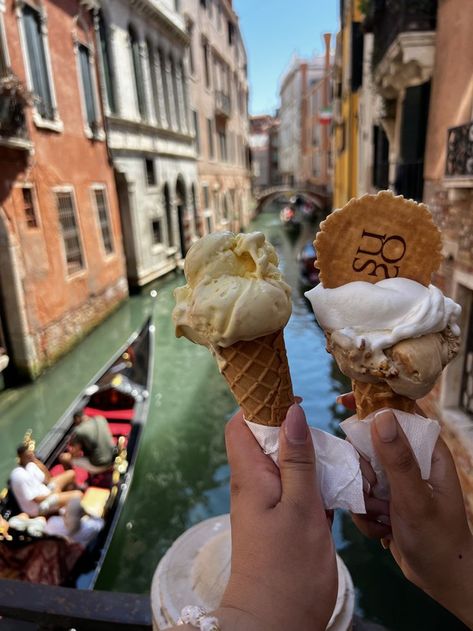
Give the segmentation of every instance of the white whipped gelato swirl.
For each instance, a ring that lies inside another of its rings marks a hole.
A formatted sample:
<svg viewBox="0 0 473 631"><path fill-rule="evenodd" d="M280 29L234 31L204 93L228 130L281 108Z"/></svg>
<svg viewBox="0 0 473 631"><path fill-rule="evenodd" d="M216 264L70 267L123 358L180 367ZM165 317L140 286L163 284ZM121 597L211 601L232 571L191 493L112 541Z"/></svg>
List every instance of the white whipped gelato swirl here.
<svg viewBox="0 0 473 631"><path fill-rule="evenodd" d="M361 281L352 282L336 288L329 289L320 284L305 294L311 303L315 316L324 330L335 334L337 343L344 347L351 346L357 348L364 346L374 351L388 348L400 341L442 331L449 327L452 334L457 337L461 334L457 321L461 312L461 307L451 299L444 296L440 290L432 285L426 287L412 280L398 277L383 280L375 284Z"/></svg>

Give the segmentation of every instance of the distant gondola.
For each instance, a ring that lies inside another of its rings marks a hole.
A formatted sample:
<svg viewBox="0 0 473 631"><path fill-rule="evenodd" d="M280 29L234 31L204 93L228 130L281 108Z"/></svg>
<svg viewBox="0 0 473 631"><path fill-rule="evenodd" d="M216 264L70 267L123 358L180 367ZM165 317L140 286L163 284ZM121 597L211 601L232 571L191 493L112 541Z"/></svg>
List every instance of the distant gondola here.
<svg viewBox="0 0 473 631"><path fill-rule="evenodd" d="M77 478L82 480L85 488L83 504L91 506L104 520L104 527L86 547L62 538L46 535L36 537L26 531L18 531L10 527L8 534L0 543L0 578L10 578L46 584L93 589L108 550L129 490L138 453L139 444L149 411L149 395L153 369L154 327L150 316L140 330L136 331L98 374L78 396L36 449L37 455L51 471L58 466L58 457L66 449L73 430L73 412L84 408L87 415L102 415L107 419L111 433L117 445L115 462L110 470L97 476L88 476L84 470L76 470ZM0 502L0 514L6 521L20 512L12 492L6 489Z"/></svg>

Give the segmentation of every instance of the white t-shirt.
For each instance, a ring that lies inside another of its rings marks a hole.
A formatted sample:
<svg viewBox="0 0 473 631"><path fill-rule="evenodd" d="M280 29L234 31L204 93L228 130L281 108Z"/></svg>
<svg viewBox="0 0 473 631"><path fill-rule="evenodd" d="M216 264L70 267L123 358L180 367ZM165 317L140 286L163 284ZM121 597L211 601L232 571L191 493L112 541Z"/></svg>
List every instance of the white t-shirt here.
<svg viewBox="0 0 473 631"><path fill-rule="evenodd" d="M52 491L44 484L45 476L43 472L35 463L30 462L24 467L18 466L13 469L10 478L11 487L15 497L22 511L33 517L38 515L39 504L33 500L37 497L47 497Z"/></svg>
<svg viewBox="0 0 473 631"><path fill-rule="evenodd" d="M100 532L104 525L104 520L86 515L81 518L80 527L75 533L70 534L64 522L64 516L53 516L48 518L45 530L46 534L67 538L71 541L78 543L86 547L89 542Z"/></svg>

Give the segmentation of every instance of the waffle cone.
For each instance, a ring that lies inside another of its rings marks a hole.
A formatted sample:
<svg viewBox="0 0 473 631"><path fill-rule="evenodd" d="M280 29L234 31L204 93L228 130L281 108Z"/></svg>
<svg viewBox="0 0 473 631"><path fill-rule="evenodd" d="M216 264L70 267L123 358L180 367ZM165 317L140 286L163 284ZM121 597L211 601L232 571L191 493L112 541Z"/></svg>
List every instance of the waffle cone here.
<svg viewBox="0 0 473 631"><path fill-rule="evenodd" d="M235 398L242 409L246 420L268 426L280 426L284 420L289 407L294 403L294 397L282 329L274 333L249 341L240 341L226 348L218 347L214 351L222 373L230 387Z"/></svg>
<svg viewBox="0 0 473 631"><path fill-rule="evenodd" d="M352 380L352 386L355 400L358 419L362 420L375 411L384 408L388 408L400 410L411 413L413 413L415 408L415 401L407 397L395 393L385 382L377 383L371 383Z"/></svg>

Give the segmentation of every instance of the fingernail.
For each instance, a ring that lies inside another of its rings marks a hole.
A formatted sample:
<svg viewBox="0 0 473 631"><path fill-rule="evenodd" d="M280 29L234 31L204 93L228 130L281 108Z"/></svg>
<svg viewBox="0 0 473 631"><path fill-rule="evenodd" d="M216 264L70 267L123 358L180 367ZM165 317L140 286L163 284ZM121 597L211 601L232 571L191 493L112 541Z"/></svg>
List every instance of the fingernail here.
<svg viewBox="0 0 473 631"><path fill-rule="evenodd" d="M295 395L294 398L295 403L299 404L302 403L303 399L303 398L297 395Z"/></svg>
<svg viewBox="0 0 473 631"><path fill-rule="evenodd" d="M388 526L391 526L391 521L389 516L385 515L381 515L377 517L377 521L381 524Z"/></svg>
<svg viewBox="0 0 473 631"><path fill-rule="evenodd" d="M371 486L367 479L364 477L362 477L363 485L363 490L366 495L369 495L371 491Z"/></svg>
<svg viewBox="0 0 473 631"><path fill-rule="evenodd" d="M293 404L289 409L284 422L284 429L288 441L294 444L301 444L305 442L307 438L308 430L304 412L302 408L297 404Z"/></svg>
<svg viewBox="0 0 473 631"><path fill-rule="evenodd" d="M394 414L388 410L381 410L375 413L374 420L377 432L382 442L390 442L394 441L398 434L397 427L397 423Z"/></svg>
<svg viewBox="0 0 473 631"><path fill-rule="evenodd" d="M390 545L390 539L386 537L387 538L381 538L380 542L382 547L386 550L389 549Z"/></svg>

